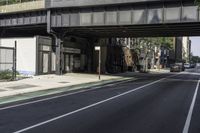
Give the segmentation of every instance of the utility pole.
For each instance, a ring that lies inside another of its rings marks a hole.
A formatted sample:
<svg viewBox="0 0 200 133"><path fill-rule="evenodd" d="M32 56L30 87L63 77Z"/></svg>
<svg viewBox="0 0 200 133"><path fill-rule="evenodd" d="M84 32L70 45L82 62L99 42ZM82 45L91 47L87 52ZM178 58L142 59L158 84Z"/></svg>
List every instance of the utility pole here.
<svg viewBox="0 0 200 133"><path fill-rule="evenodd" d="M101 48L99 51L99 80L101 80Z"/></svg>

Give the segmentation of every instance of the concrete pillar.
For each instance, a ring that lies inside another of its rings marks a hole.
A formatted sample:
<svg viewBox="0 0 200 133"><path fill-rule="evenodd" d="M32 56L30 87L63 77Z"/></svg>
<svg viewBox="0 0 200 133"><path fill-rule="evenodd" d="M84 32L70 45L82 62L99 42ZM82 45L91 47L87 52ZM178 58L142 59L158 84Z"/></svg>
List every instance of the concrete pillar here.
<svg viewBox="0 0 200 133"><path fill-rule="evenodd" d="M64 64L63 66L64 62L63 49L63 44L62 40L58 35L56 38L56 74L58 75L62 75L63 71L63 70Z"/></svg>
<svg viewBox="0 0 200 133"><path fill-rule="evenodd" d="M63 65L62 65L64 62L63 52L62 48L63 50L63 46L62 39L63 39L61 34L56 32L52 30L51 23L51 10L48 10L47 13L47 33L48 33L53 36L55 45L56 47L56 73L57 75L61 75L63 71Z"/></svg>
<svg viewBox="0 0 200 133"><path fill-rule="evenodd" d="M94 67L94 60L93 62L94 54L94 41L95 40L92 39L88 40L89 44L88 42L87 55L87 65L88 63L87 67L87 71L89 72L93 72L94 70L93 65Z"/></svg>

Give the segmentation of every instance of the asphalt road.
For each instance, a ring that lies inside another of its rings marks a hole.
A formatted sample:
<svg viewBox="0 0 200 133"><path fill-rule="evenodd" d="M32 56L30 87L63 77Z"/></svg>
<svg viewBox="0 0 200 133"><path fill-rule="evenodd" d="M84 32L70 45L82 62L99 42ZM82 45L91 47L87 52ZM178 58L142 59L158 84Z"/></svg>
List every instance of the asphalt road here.
<svg viewBox="0 0 200 133"><path fill-rule="evenodd" d="M200 75L193 73L179 73L177 74L140 74L126 75L137 77L138 79L134 81L125 82L117 84L112 84L104 86L100 88L91 88L88 90L71 94L62 94L36 99L28 100L0 106L0 133L49 133L200 133L200 100L199 81Z"/></svg>

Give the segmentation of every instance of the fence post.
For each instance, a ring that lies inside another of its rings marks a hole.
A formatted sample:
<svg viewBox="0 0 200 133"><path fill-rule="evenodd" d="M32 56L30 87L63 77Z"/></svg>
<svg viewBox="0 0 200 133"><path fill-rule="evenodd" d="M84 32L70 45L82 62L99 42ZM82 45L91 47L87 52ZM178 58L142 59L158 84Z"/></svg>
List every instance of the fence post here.
<svg viewBox="0 0 200 133"><path fill-rule="evenodd" d="M17 51L16 52L17 48L17 41L15 41L15 44L13 54L13 67L14 65L13 69L14 67L13 71L14 77L13 75L13 80L16 80L16 63L17 59L16 61Z"/></svg>

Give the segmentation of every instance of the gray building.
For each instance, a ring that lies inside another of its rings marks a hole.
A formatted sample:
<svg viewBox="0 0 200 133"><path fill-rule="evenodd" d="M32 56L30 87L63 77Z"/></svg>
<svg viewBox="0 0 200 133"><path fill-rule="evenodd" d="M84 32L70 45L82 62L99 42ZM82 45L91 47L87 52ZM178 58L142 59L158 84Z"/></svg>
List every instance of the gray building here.
<svg viewBox="0 0 200 133"><path fill-rule="evenodd" d="M178 62L183 62L188 63L190 62L191 46L191 39L190 41L189 37L176 37L175 40L174 47L175 57L175 61Z"/></svg>

